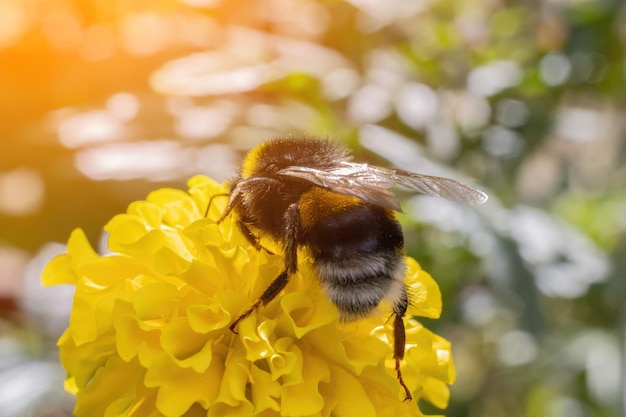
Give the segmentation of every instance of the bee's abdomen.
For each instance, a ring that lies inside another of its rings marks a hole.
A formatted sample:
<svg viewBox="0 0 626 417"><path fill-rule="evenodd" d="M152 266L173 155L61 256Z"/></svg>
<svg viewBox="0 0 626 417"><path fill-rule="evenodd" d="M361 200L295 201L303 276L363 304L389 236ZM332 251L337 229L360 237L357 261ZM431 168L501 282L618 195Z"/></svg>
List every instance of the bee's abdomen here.
<svg viewBox="0 0 626 417"><path fill-rule="evenodd" d="M387 299L394 306L406 298L403 281L405 274L405 266L403 257L399 255L389 256L382 254L368 254L340 260L321 260L315 263L315 269L322 285L329 299L337 306L342 320L348 321L357 319L366 315L376 308L383 299Z"/></svg>
<svg viewBox="0 0 626 417"><path fill-rule="evenodd" d="M392 213L385 209L367 204L354 206L319 221L311 231L303 236L305 245L309 248L314 259L315 270L329 298L338 308L342 319L351 320L363 317L376 308L383 298L387 298L393 303L404 296L403 282L405 271L403 251L403 236L400 226Z"/></svg>
<svg viewBox="0 0 626 417"><path fill-rule="evenodd" d="M311 227L304 231L301 242L312 250L314 257L324 259L334 259L341 260L354 257L356 255L386 252L393 253L402 250L404 242L401 228L392 211L369 204L361 204L352 206L341 211L320 219Z"/></svg>

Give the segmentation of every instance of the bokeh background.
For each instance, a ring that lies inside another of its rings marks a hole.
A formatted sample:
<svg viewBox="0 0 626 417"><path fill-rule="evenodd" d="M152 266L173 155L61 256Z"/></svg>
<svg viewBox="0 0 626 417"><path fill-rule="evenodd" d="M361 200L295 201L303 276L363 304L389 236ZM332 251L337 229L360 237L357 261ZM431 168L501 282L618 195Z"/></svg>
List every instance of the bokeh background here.
<svg viewBox="0 0 626 417"><path fill-rule="evenodd" d="M447 417L572 417L625 415L624 360L626 241L626 5L620 0L326 0L0 0L0 417L70 416L73 398L63 392L64 371L58 363L55 341L66 326L72 288L41 288L38 277L44 264L61 251L72 228L83 227L95 247L106 250L102 227L114 215L160 186L185 189L188 177L203 173L223 182L235 172L245 152L260 141L282 135L332 137L347 142L361 161L460 179L489 193L487 205L468 207L402 192L407 249L440 283L445 301L443 318L424 323L452 341L458 373L449 408L444 412ZM425 413L441 412L423 404Z"/></svg>

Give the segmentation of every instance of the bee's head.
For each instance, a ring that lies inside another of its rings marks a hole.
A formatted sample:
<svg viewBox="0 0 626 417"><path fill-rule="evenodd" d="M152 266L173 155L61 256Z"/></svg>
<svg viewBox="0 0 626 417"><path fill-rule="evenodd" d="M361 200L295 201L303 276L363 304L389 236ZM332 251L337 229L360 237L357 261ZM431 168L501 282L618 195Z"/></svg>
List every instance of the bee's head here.
<svg viewBox="0 0 626 417"><path fill-rule="evenodd" d="M347 159L347 150L338 144L329 140L293 138L281 138L264 142L251 150L246 157L242 166L241 177L245 179L256 176L271 177L276 176L277 172L285 168L295 166L303 166L321 169L333 167L339 162Z"/></svg>

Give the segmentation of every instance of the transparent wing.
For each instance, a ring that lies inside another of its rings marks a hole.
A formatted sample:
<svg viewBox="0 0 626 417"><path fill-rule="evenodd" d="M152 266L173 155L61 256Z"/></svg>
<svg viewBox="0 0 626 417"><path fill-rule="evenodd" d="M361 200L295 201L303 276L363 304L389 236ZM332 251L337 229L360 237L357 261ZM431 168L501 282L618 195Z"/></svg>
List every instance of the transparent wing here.
<svg viewBox="0 0 626 417"><path fill-rule="evenodd" d="M363 165L351 164L355 166L342 166L338 168L326 170L322 170L306 167L297 166L289 167L279 171L279 174L306 181L333 192L346 195L355 196L373 204L398 211L401 210L399 202L397 198L392 192L388 190L389 186L382 185L372 177L368 177L368 173L362 171Z"/></svg>
<svg viewBox="0 0 626 417"><path fill-rule="evenodd" d="M373 166L369 166L370 171L373 171L378 178L384 177L393 183L404 187L414 191L420 192L433 197L441 197L453 201L472 205L481 204L487 201L488 197L485 193L455 180L447 178L414 173L406 171L389 169Z"/></svg>
<svg viewBox="0 0 626 417"><path fill-rule="evenodd" d="M483 192L451 179L414 173L405 171L349 162L342 162L335 168L324 170L297 166L289 167L279 171L279 174L303 180L337 193L359 197L373 204L400 211L399 201L392 192L387 189L397 185L425 194L471 205L484 203L488 197Z"/></svg>

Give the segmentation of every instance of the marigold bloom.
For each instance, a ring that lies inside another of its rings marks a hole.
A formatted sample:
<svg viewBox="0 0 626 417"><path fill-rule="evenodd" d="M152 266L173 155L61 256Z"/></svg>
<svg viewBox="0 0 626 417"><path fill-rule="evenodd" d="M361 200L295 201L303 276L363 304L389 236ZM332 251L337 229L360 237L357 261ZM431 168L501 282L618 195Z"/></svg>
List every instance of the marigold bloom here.
<svg viewBox="0 0 626 417"><path fill-rule="evenodd" d="M75 230L69 238L67 252L49 262L41 278L46 285L69 283L76 286L69 327L58 341L62 363L67 371L66 389L77 396L75 416L143 416L422 416L416 401L402 401L404 394L394 374L389 306L381 306L377 315L351 323L339 324L336 307L327 300L304 255L300 257L299 272L293 277L283 294L241 322L235 335L227 326L248 307L283 269L283 258L252 248L229 216L219 226L215 223L227 199L214 199L208 218L203 216L210 196L226 192L226 188L200 175L189 180L189 193L166 188L151 193L146 200L132 203L125 214L117 215L108 224L110 255L100 256L91 248L82 230ZM403 369L404 379L416 399L423 398L440 408L446 407L455 371L448 342L411 319L407 319L407 349ZM438 284L409 257L407 280L412 302L407 315L437 318L441 311L441 299Z"/></svg>

